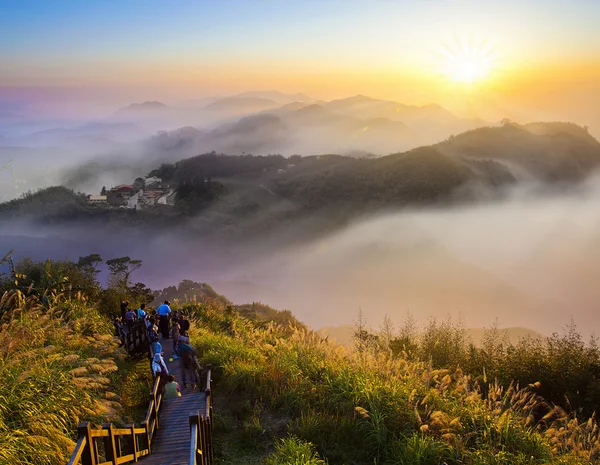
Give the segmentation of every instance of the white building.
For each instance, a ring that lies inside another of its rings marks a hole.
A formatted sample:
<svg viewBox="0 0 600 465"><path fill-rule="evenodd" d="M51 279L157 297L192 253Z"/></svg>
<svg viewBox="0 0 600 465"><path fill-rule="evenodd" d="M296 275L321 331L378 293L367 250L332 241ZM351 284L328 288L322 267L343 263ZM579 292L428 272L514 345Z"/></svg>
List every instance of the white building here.
<svg viewBox="0 0 600 465"><path fill-rule="evenodd" d="M157 188L161 187L162 181L162 179L154 176L152 177L145 178L144 183L145 188Z"/></svg>
<svg viewBox="0 0 600 465"><path fill-rule="evenodd" d="M107 196L105 195L88 195L87 199L89 203L99 204L103 204L107 203Z"/></svg>
<svg viewBox="0 0 600 465"><path fill-rule="evenodd" d="M140 197L140 193L144 191L139 191L127 199L127 203L126 207L132 209L138 208L137 207L138 201Z"/></svg>

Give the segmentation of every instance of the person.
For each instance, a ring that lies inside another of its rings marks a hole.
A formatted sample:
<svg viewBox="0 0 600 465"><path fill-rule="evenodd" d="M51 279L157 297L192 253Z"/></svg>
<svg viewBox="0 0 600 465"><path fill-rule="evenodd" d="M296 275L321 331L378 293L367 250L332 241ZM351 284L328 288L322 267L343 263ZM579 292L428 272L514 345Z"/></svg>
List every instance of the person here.
<svg viewBox="0 0 600 465"><path fill-rule="evenodd" d="M147 314L145 310L146 304L142 303L137 311L137 316L141 321L145 321L147 316Z"/></svg>
<svg viewBox="0 0 600 465"><path fill-rule="evenodd" d="M128 331L130 332L132 331L134 322L136 318L136 313L132 310L130 309L129 308L125 314L125 321L127 325Z"/></svg>
<svg viewBox="0 0 600 465"><path fill-rule="evenodd" d="M175 381L175 377L170 374L166 376L166 383L164 387L164 399L176 398L181 396L181 389L179 384Z"/></svg>
<svg viewBox="0 0 600 465"><path fill-rule="evenodd" d="M120 305L121 315L121 321L124 322L125 320L125 316L128 309L129 303L128 301L122 301Z"/></svg>
<svg viewBox="0 0 600 465"><path fill-rule="evenodd" d="M188 332L190 328L190 324L189 320L186 319L181 311L179 313L179 318L180 326L181 330Z"/></svg>
<svg viewBox="0 0 600 465"><path fill-rule="evenodd" d="M169 337L169 316L171 312L170 303L168 300L165 300L164 303L157 308L157 313L160 318L160 329L163 338L168 339Z"/></svg>
<svg viewBox="0 0 600 465"><path fill-rule="evenodd" d="M181 342L181 338L180 336L179 350L179 354L181 359L182 379L184 386L188 388L188 384L186 382L186 372L191 369L192 373L192 377L191 381L195 384L197 384L196 376L196 372L194 369L194 364L193 357L197 354L196 350L192 347L186 334L183 340L187 339L187 342Z"/></svg>
<svg viewBox="0 0 600 465"><path fill-rule="evenodd" d="M173 358L178 360L179 356L178 351L178 347L180 332L180 326L178 321L175 317L172 321L172 326L171 335L173 342L173 351L174 353Z"/></svg>
<svg viewBox="0 0 600 465"><path fill-rule="evenodd" d="M154 319L149 319L146 326L147 328L148 341L153 342L154 340L158 340L158 328L155 324Z"/></svg>
<svg viewBox="0 0 600 465"><path fill-rule="evenodd" d="M169 373L163 358L160 352L154 354L154 356L152 364L152 370L155 376L155 377L161 375L168 375Z"/></svg>
<svg viewBox="0 0 600 465"><path fill-rule="evenodd" d="M190 339L186 330L180 330L179 343L182 344L186 344L190 345Z"/></svg>
<svg viewBox="0 0 600 465"><path fill-rule="evenodd" d="M158 334L154 331L153 330L154 336L149 340L151 340L150 345L151 343L152 350L154 354L158 354L157 353L162 355L162 346L158 340Z"/></svg>

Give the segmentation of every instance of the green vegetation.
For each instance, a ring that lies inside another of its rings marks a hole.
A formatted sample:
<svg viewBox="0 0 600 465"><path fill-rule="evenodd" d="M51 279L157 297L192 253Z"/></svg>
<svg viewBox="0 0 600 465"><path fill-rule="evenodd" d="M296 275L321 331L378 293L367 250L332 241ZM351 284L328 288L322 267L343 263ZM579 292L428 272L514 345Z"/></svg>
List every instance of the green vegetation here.
<svg viewBox="0 0 600 465"><path fill-rule="evenodd" d="M216 390L224 400L215 407L215 432L220 463L260 463L281 458L282 463L318 463L306 443L314 444L319 457L331 464L394 463L429 464L544 464L548 463L581 464L597 461L600 443L594 419L583 423L559 408L551 408L529 387L520 390L515 384L504 388L499 384L476 380L457 367L436 368L430 363L371 349L351 351L326 341L308 330L273 323L265 325L243 317L233 309L225 309L216 305L188 305L186 311L195 318L191 335L204 362L215 366ZM545 407L543 422L535 416Z"/></svg>
<svg viewBox="0 0 600 465"><path fill-rule="evenodd" d="M571 185L582 180L600 164L600 144L584 128L568 123L535 123L523 125L507 122L503 126L480 128L451 137L439 144L377 158L356 158L333 155L283 157L279 155L244 155L232 156L214 153L203 154L171 164L163 164L150 172L176 191L175 207L160 205L153 208L138 210L89 204L83 196L62 187L54 187L26 194L22 198L0 204L0 218L28 218L40 223L61 223L73 221L89 221L108 222L120 226L184 227L221 238L235 234L246 237L270 231L276 226L287 227L296 220L314 219L315 211L322 215L324 223L314 228L329 229L339 227L359 215L385 209L425 205L436 205L501 197L509 186L517 182L515 176L536 179L548 187ZM141 177L132 183L139 188L144 183Z"/></svg>
<svg viewBox="0 0 600 465"><path fill-rule="evenodd" d="M119 371L118 364L125 356L117 347L111 334L113 325L81 296L77 298L49 297L47 305L42 305L36 297L24 297L19 291L4 292L0 306L10 308L2 317L2 328L0 332L0 458L0 464L65 464L72 451L75 430L79 421L89 420L97 423L120 420Z"/></svg>
<svg viewBox="0 0 600 465"><path fill-rule="evenodd" d="M319 465L326 463L319 458L318 454L314 452L314 446L311 444L293 437L276 440L275 448L275 452L266 459L265 464L268 465Z"/></svg>
<svg viewBox="0 0 600 465"><path fill-rule="evenodd" d="M76 215L95 209L87 203L84 196L62 186L55 186L33 192L27 192L20 197L0 204L0 214L12 218L17 218L31 216L41 219L54 218L66 220Z"/></svg>
<svg viewBox="0 0 600 465"><path fill-rule="evenodd" d="M586 129L571 123L536 123L521 125L508 121L503 126L480 128L465 132L449 139L435 147L440 152L453 157L466 157L474 159L516 162L529 170L532 175L542 180L552 182L570 182L583 180L600 162L600 143L589 134Z"/></svg>
<svg viewBox="0 0 600 465"><path fill-rule="evenodd" d="M420 333L410 321L396 332L387 318L379 333L370 332L361 316L355 329L355 350L327 341L298 322L291 314L257 303L235 307L206 284L184 281L178 286L162 290L192 321L191 336L203 364L212 364L215 379L214 434L218 463L229 464L448 464L482 465L493 464L592 464L600 460L600 433L591 410L597 403L598 349L594 343L584 344L573 325L563 334L540 341L529 339L515 344L505 342L494 327L485 334L480 348L469 344L460 325L434 320ZM127 256L107 261L111 271L108 290L101 288L95 280L102 257L90 255L75 263L23 261L13 267L8 256L9 274L2 280L0 350L0 464L64 464L73 448L76 424L81 421L127 423L142 416L150 379L145 361L127 360L112 336L113 328L101 305L105 292L130 292L130 274L141 264ZM569 397L570 404L561 408L552 396ZM573 392L590 402L574 404ZM91 305L90 296L95 296L100 305Z"/></svg>
<svg viewBox="0 0 600 465"><path fill-rule="evenodd" d="M428 363L435 369L454 369L459 367L483 385L496 381L506 389L515 382L523 386L535 386L535 392L552 405L585 419L591 418L600 403L600 349L594 337L586 344L573 322L566 326L563 332L553 334L549 337L526 337L513 341L495 325L485 331L480 345L474 345L461 325L448 320L440 321L433 319L419 331L410 319L396 332L388 321L379 333L367 330L363 323L353 332L357 349L388 353L395 359L406 358ZM536 415L550 411L552 406L540 407Z"/></svg>
<svg viewBox="0 0 600 465"><path fill-rule="evenodd" d="M406 153L373 159L327 159L322 166L316 165L316 171L294 170L273 182L273 190L282 195L313 209L331 206L353 206L362 210L367 210L373 207L387 207L429 203L452 200L452 196L455 191L469 182L477 179L476 173L460 162L443 155L431 148L421 148ZM338 163L331 164L332 160Z"/></svg>
<svg viewBox="0 0 600 465"><path fill-rule="evenodd" d="M262 174L266 171L273 171L286 166L289 160L280 155L257 156L251 155L226 155L213 152L180 161L174 164L163 164L158 168L150 172L148 176L156 176L167 182L173 182L181 185L193 177L212 178L256 175Z"/></svg>
<svg viewBox="0 0 600 465"><path fill-rule="evenodd" d="M108 287L104 290L97 281L98 266L103 260L96 254L80 258L78 262L54 261L36 262L26 258L14 264L9 253L0 263L9 270L0 276L0 418L0 464L65 464L73 451L77 425L81 421L91 421L95 424L111 422L122 426L143 417L151 383L147 361L129 360L113 335L114 327L108 315L118 312L119 299L133 296L140 286L128 284L129 275L142 263L123 256L108 261L111 274ZM116 307L102 307L110 304L113 296L116 300Z"/></svg>
<svg viewBox="0 0 600 465"><path fill-rule="evenodd" d="M154 300L152 302L153 305L160 305L164 300L188 302L202 302L206 300L214 301L221 305L230 305L231 303L224 297L218 294L212 287L205 283L200 283L189 280L183 280L176 286L170 286L159 290L153 291Z"/></svg>

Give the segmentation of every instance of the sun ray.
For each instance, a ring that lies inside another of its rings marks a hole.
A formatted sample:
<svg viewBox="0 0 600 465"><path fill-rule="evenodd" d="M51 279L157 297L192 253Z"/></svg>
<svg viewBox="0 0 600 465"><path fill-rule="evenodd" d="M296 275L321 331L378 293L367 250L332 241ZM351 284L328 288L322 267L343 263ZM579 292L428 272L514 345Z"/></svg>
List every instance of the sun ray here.
<svg viewBox="0 0 600 465"><path fill-rule="evenodd" d="M462 39L455 33L451 40L441 43L441 47L433 53L438 62L436 66L438 72L451 82L467 85L473 85L487 78L495 66L496 58L496 49L487 38L483 37L479 39L470 35Z"/></svg>

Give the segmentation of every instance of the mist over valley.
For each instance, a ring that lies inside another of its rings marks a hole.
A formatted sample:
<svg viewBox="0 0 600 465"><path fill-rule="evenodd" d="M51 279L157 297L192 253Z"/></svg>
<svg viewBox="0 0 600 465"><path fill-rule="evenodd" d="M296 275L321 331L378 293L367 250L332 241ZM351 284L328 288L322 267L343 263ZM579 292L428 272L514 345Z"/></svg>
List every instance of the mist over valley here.
<svg viewBox="0 0 600 465"><path fill-rule="evenodd" d="M329 102L274 103L270 111L264 98L247 96L213 100L205 106L234 119L203 130L191 126L155 134L132 143L145 123L175 114L164 104L129 105L114 115L129 121L89 124L72 129L46 131L30 139L31 147L4 147L1 153L11 161L4 166L5 199L36 187L61 184L78 192L98 194L101 187L129 185L137 178L158 177L171 193L172 205L128 208L92 206L83 197L56 188L0 206L1 245L19 256L69 258L99 253L104 257L128 255L145 261L139 280L157 289L188 279L209 283L236 303L258 301L291 311L314 328L352 323L360 307L375 327L386 314L399 323L409 311L422 325L429 317L460 320L470 327L489 326L497 317L502 325L528 327L547 334L560 329L573 317L587 336L597 331L595 312L597 267L592 259L599 239L595 171L600 161L600 145L584 127L563 123L518 124L510 121L453 134L462 125L470 126L437 106L409 107L362 97ZM104 152L92 144L86 150L52 148L46 144L68 147L73 135L104 134L126 147ZM247 152L261 153L280 152L294 140L292 128L300 128L306 151L301 157L234 155ZM444 128L435 144L414 149L419 126ZM314 155L326 139L344 141L347 155ZM363 151L368 140L376 144L381 152ZM211 148L228 154L195 155ZM395 146L409 150L383 156ZM235 119L250 108L258 113ZM21 179L19 173L27 173L29 181Z"/></svg>

